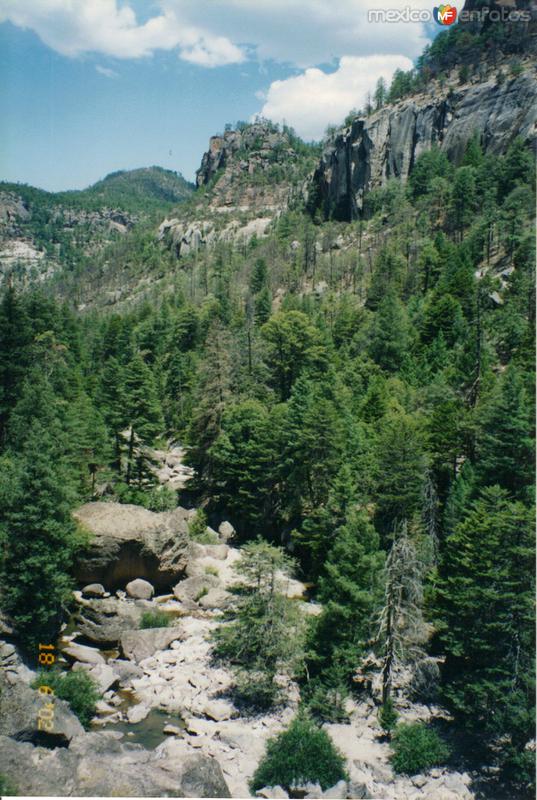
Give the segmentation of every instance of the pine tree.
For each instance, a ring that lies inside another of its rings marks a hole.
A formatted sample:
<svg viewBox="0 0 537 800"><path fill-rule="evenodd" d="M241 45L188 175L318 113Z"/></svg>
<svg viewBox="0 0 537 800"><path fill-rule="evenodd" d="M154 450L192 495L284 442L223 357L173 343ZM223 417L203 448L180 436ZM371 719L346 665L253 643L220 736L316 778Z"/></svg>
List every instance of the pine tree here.
<svg viewBox="0 0 537 800"><path fill-rule="evenodd" d="M477 450L477 473L480 484L484 486L497 484L508 490L514 498L525 499L534 483L534 453L533 440L530 434L532 413L522 380L516 368L511 365L503 377L497 391L490 404L484 411L482 422L482 432L478 439Z"/></svg>
<svg viewBox="0 0 537 800"><path fill-rule="evenodd" d="M250 537L261 532L268 534L276 522L276 509L277 455L274 450L275 431L267 409L258 401L248 400L229 407L223 415L221 432L209 451L213 478L212 499L231 519L238 532Z"/></svg>
<svg viewBox="0 0 537 800"><path fill-rule="evenodd" d="M66 415L66 427L68 438L68 451L67 456L72 469L77 476L77 487L81 497L89 497L94 493L97 470L108 462L109 452L107 434L101 414L85 392L81 392L69 406Z"/></svg>
<svg viewBox="0 0 537 800"><path fill-rule="evenodd" d="M349 510L343 525L337 529L319 584L318 596L324 610L315 624L314 653L311 659L310 669L312 674L319 671L328 674L332 668L341 667L344 679L349 682L374 631L374 620L381 603L384 554L380 549L379 537L363 511Z"/></svg>
<svg viewBox="0 0 537 800"><path fill-rule="evenodd" d="M274 679L278 671L293 675L302 661L303 620L292 601L284 596L286 582L293 568L293 561L280 549L259 540L245 545L237 570L243 578L241 594L236 606L234 618L215 632L217 653L235 666L239 698L251 705L270 708L279 694Z"/></svg>
<svg viewBox="0 0 537 800"><path fill-rule="evenodd" d="M0 443L4 443L7 435L7 425L10 413L19 398L24 377L30 361L30 349L31 337L30 322L22 301L16 294L12 287L8 287L3 296L0 308L0 352L3 356L0 360Z"/></svg>
<svg viewBox="0 0 537 800"><path fill-rule="evenodd" d="M113 438L114 465L117 470L121 470L122 432L128 425L128 411L126 397L124 377L124 369L115 357L110 357L105 363L101 373L97 394L99 405L109 432Z"/></svg>
<svg viewBox="0 0 537 800"><path fill-rule="evenodd" d="M443 698L465 729L484 742L493 743L502 751L504 759L523 764L525 746L534 734L534 688L533 663L535 622L533 608L534 588L534 536L532 514L521 503L511 500L504 489L494 486L483 490L464 519L447 540L436 593L436 612L440 643L447 657L443 670Z"/></svg>
<svg viewBox="0 0 537 800"><path fill-rule="evenodd" d="M125 374L125 394L128 413L128 423L130 427L126 479L127 485L131 482L135 467L139 485L147 476L146 459L143 450L140 446L135 460L135 444L144 445L152 445L158 435L163 433L164 427L164 420L155 380L150 369L145 363L139 352L126 367Z"/></svg>
<svg viewBox="0 0 537 800"><path fill-rule="evenodd" d="M221 432L223 412L231 397L230 340L229 334L219 320L214 320L207 336L205 351L205 356L198 369L198 384L195 396L197 403L188 430L188 438L192 445L189 455L190 462L201 477L210 483L212 479L211 461L209 451Z"/></svg>
<svg viewBox="0 0 537 800"><path fill-rule="evenodd" d="M423 436L419 420L414 416L399 412L389 412L380 424L375 447L377 464L376 469L376 494L378 499L375 517L376 526L385 539L390 539L396 524L406 520L410 520L421 511L424 483L427 463L424 451Z"/></svg>
<svg viewBox="0 0 537 800"><path fill-rule="evenodd" d="M65 437L52 403L47 411L41 411L40 417L31 422L16 468L17 481L12 501L4 511L6 545L2 561L1 580L1 603L4 610L13 620L18 634L26 646L35 646L39 642L53 642L72 588L70 573L73 558L79 543L71 513L71 505L74 501L73 478L64 459ZM42 402L47 404L50 394L42 396Z"/></svg>
<svg viewBox="0 0 537 800"><path fill-rule="evenodd" d="M407 315L404 307L393 291L390 291L379 304L372 326L369 351L372 359L383 369L390 372L395 372L401 369L404 357L408 350L409 344L409 329Z"/></svg>
<svg viewBox="0 0 537 800"><path fill-rule="evenodd" d="M267 360L274 377L274 384L282 401L288 400L293 384L303 368L307 366L326 366L326 354L321 342L318 330L312 325L306 315L298 311L280 311L272 316L269 320L261 329L261 333L267 344Z"/></svg>

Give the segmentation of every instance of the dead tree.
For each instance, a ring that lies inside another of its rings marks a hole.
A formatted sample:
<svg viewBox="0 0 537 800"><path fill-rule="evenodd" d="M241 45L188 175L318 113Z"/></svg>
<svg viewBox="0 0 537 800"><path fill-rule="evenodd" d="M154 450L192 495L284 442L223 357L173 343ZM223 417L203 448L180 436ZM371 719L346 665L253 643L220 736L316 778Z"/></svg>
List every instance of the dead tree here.
<svg viewBox="0 0 537 800"><path fill-rule="evenodd" d="M379 635L383 653L382 672L382 703L385 704L391 696L394 669L401 664L417 660L423 653L422 645L425 639L425 625L422 614L423 594L422 580L423 568L414 544L409 536L406 521L395 531L394 540L387 561L386 576L385 602L381 615Z"/></svg>

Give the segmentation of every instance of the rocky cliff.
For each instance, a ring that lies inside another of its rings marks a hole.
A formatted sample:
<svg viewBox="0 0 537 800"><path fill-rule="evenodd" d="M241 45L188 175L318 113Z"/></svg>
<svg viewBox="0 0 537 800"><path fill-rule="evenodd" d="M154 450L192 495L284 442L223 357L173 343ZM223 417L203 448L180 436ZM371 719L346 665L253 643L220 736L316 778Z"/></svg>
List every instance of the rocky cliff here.
<svg viewBox="0 0 537 800"><path fill-rule="evenodd" d="M469 84L437 94L420 94L382 108L369 116L355 118L351 125L339 131L326 145L320 163L313 176L310 201L313 208L321 208L325 216L345 221L359 217L363 207L364 196L372 188L384 185L391 177L406 180L419 154L437 144L454 163L460 163L468 142L475 133L479 136L485 150L494 153L502 153L517 135L534 144L536 135L537 107L537 77L534 69L528 69L517 77L500 84L493 78L476 85Z"/></svg>
<svg viewBox="0 0 537 800"><path fill-rule="evenodd" d="M314 153L306 148L286 129L282 130L268 121L263 121L248 125L239 125L236 130L228 130L222 135L211 137L208 150L203 155L201 165L196 174L197 188L208 187L209 206L214 209L246 212L277 211L286 205L292 192L300 178L306 176Z"/></svg>

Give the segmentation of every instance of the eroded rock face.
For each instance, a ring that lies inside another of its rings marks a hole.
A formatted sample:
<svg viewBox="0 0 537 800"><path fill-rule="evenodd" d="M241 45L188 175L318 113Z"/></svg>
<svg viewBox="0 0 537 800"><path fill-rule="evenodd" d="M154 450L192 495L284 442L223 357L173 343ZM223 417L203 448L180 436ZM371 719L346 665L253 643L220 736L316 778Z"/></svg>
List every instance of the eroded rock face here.
<svg viewBox="0 0 537 800"><path fill-rule="evenodd" d="M74 516L91 534L91 543L87 550L78 560L75 570L75 577L82 583L100 582L108 589L122 588L130 581L140 578L147 580L158 589L168 588L184 573L188 559L187 510L180 508L170 512L155 513L138 506L118 503L92 502L84 505L77 509Z"/></svg>
<svg viewBox="0 0 537 800"><path fill-rule="evenodd" d="M530 71L499 85L492 79L477 85L465 86L443 95L420 95L383 108L368 117L357 117L350 126L339 131L326 147L311 186L311 205L322 208L326 216L345 221L356 218L361 214L365 194L372 188L384 185L391 177L406 180L418 156L435 145L439 146L455 164L460 164L467 144L475 133L479 136L485 151L502 154L517 135L530 142L535 140L535 125L537 118L537 80Z"/></svg>

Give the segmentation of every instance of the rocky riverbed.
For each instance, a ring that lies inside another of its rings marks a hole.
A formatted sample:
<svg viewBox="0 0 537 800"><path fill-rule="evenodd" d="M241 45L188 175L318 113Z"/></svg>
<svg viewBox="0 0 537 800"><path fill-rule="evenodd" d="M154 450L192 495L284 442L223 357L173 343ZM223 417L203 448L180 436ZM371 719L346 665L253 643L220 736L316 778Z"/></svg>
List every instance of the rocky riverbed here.
<svg viewBox="0 0 537 800"><path fill-rule="evenodd" d="M213 657L212 635L233 598L230 588L238 581L235 569L242 552L227 543L233 532L228 523L221 526L218 544L203 545L187 540L185 525L189 511L154 514L130 505L116 509L113 503L91 503L81 509L77 515L98 538L100 559L90 552L81 568L87 577L117 576L113 561L119 551L128 555L121 567L121 589L95 580L75 592L76 609L72 623L64 630L58 645L64 668L86 671L95 678L103 695L90 731L86 733L65 702L56 700L55 739L36 730L38 694L28 686L34 675L21 661L13 645L4 643L0 656L4 688L1 698L0 769L26 794L226 796L250 797L249 781L264 752L267 740L287 726L297 711L299 696L297 685L281 676L287 704L271 713L245 718L231 700L232 673ZM374 699L348 703L349 724L330 724L325 727L347 760L350 780L327 791L325 797L385 798L389 800L471 800L470 775L439 769L411 778L395 777L389 763L390 748L381 735ZM320 613L318 605L306 601L306 587L298 581L287 581L285 589L306 615ZM400 709L402 720L426 719L440 710L408 703ZM160 611L170 619L168 627L139 629L143 613ZM160 581L163 574L173 575L172 591L159 594L149 579L153 574ZM258 794L267 797L287 797L281 787L269 787ZM321 797L320 787L306 786L296 796Z"/></svg>

